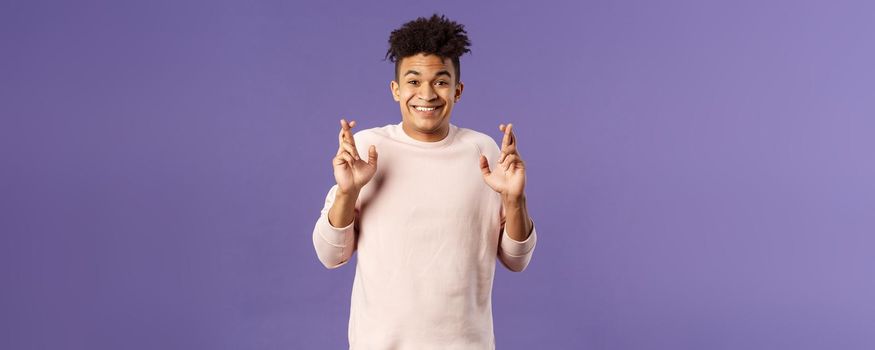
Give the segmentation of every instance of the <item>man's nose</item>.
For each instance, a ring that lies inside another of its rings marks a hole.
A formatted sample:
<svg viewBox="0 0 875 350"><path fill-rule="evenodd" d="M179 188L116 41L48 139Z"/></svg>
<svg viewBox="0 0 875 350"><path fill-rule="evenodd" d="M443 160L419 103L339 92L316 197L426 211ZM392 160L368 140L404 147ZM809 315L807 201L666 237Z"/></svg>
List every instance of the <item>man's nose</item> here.
<svg viewBox="0 0 875 350"><path fill-rule="evenodd" d="M429 101L434 100L437 96L434 89L431 85L432 84L423 84L420 88L418 92L418 98L425 101Z"/></svg>

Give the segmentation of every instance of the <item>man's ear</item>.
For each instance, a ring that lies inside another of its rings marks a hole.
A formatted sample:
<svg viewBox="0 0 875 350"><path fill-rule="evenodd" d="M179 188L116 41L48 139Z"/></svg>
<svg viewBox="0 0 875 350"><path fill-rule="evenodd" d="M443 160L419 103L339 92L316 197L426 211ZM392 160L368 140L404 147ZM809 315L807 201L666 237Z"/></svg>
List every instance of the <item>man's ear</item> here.
<svg viewBox="0 0 875 350"><path fill-rule="evenodd" d="M400 102L400 96L399 85L395 80L391 80L393 81L390 81L390 90L394 100L397 102Z"/></svg>
<svg viewBox="0 0 875 350"><path fill-rule="evenodd" d="M459 100L464 89L464 83L463 83L461 81L457 84L454 98L456 103Z"/></svg>

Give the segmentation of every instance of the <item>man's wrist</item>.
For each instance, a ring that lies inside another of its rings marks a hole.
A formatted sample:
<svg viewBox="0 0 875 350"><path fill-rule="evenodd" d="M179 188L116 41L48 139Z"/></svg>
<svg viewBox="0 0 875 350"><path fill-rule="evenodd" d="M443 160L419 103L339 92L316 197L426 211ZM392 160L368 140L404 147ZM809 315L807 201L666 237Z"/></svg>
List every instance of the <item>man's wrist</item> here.
<svg viewBox="0 0 875 350"><path fill-rule="evenodd" d="M502 198L503 203L506 208L521 208L525 206L526 198L525 194L523 193L518 195L503 195Z"/></svg>
<svg viewBox="0 0 875 350"><path fill-rule="evenodd" d="M360 192L361 191L357 189L353 189L349 191L344 191L338 187L338 188L335 194L335 199L338 200L342 199L347 200L356 200Z"/></svg>

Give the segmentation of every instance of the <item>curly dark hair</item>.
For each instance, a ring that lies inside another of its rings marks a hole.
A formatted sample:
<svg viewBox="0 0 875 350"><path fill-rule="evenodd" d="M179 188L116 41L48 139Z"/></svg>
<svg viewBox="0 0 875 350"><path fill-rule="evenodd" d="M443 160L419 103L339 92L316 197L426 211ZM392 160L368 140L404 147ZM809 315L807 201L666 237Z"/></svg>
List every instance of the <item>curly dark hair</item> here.
<svg viewBox="0 0 875 350"><path fill-rule="evenodd" d="M401 59L421 53L436 55L442 59L451 58L455 68L455 79L457 84L460 80L460 64L459 57L471 50L467 47L471 45L463 25L450 20L443 15L434 14L430 18L420 17L404 24L399 28L391 32L389 40L389 48L386 54L386 58L395 63L395 79L398 80Z"/></svg>

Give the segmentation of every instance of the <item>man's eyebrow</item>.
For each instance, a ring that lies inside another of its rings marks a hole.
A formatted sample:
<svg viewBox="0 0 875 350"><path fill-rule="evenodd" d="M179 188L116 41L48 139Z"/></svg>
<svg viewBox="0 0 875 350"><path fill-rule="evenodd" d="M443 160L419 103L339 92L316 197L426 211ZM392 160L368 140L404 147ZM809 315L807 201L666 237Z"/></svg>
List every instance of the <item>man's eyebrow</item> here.
<svg viewBox="0 0 875 350"><path fill-rule="evenodd" d="M450 78L453 76L446 70L441 70L435 74L435 77L443 75L448 77ZM420 72L413 70L409 70L403 75L406 76L412 74L417 76L421 75Z"/></svg>
<svg viewBox="0 0 875 350"><path fill-rule="evenodd" d="M444 75L448 77L448 78L452 77L450 73L446 70L441 70L435 74L436 78L438 76Z"/></svg>

